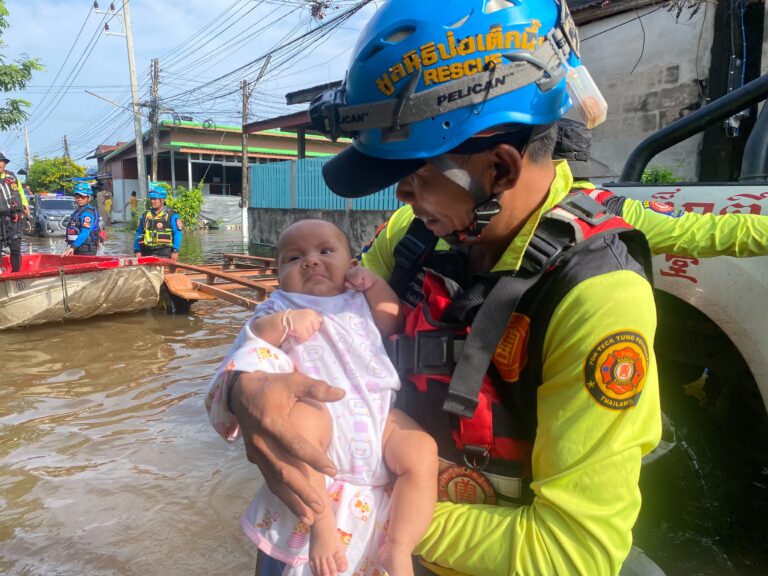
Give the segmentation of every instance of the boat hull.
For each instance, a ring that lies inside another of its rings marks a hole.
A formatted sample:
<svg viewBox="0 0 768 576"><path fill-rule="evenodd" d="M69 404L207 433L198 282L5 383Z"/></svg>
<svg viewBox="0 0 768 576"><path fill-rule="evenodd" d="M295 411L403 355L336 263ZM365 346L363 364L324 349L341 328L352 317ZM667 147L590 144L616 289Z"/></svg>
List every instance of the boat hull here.
<svg viewBox="0 0 768 576"><path fill-rule="evenodd" d="M25 260L32 258L37 260L24 262L22 270L17 273L0 275L0 329L5 329L65 320L82 319L100 315L138 311L157 305L163 278L163 260L156 258L130 258L35 255L25 256Z"/></svg>

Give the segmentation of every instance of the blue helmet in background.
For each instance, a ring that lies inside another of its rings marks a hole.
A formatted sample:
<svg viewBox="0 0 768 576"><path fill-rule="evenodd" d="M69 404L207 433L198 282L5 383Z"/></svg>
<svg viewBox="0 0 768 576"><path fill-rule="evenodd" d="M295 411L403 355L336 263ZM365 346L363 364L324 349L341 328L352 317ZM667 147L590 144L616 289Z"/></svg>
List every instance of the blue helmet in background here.
<svg viewBox="0 0 768 576"><path fill-rule="evenodd" d="M91 186L85 182L78 182L74 187L73 191L74 195L91 196L93 195L93 191Z"/></svg>
<svg viewBox="0 0 768 576"><path fill-rule="evenodd" d="M163 187L156 183L151 185L148 195L148 199L167 199L167 191Z"/></svg>
<svg viewBox="0 0 768 576"><path fill-rule="evenodd" d="M353 144L328 162L323 170L327 184L335 193L348 197L363 196L390 185L422 166L426 159L438 157L475 137L517 131L524 144L535 126L553 124L571 108L565 77L569 69L580 66L577 31L564 0L389 0L378 10L365 27L354 50L345 83L339 90L321 95L313 103L310 111L314 125L332 137L342 134L354 134Z"/></svg>

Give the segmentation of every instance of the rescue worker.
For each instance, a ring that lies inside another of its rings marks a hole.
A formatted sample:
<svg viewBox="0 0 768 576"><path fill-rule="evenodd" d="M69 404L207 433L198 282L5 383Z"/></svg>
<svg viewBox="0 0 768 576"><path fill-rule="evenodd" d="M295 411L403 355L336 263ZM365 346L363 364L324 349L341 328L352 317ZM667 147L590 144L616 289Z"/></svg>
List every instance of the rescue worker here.
<svg viewBox="0 0 768 576"><path fill-rule="evenodd" d="M157 184L153 184L148 194L151 209L140 217L134 242L135 257L149 255L170 258L178 261L178 252L181 248L183 224L181 218L171 209L165 206L167 192L163 187Z"/></svg>
<svg viewBox="0 0 768 576"><path fill-rule="evenodd" d="M567 160L574 176L573 188L589 191L589 195L602 204L612 213L617 215L645 234L653 254L673 254L685 257L701 258L724 255L736 257L768 256L768 219L764 215L735 213L722 214L687 212L666 201L642 201L622 196L620 187L613 190L596 189L589 180L593 176L610 173L610 168L591 157L592 133L583 123L570 119L561 119L557 124L557 140L553 157Z"/></svg>
<svg viewBox="0 0 768 576"><path fill-rule="evenodd" d="M93 192L91 186L85 182L78 182L73 189L77 209L73 212L68 221L66 231L66 240L67 246L62 255L96 255L100 242L100 228L98 212L91 202Z"/></svg>
<svg viewBox="0 0 768 576"><path fill-rule="evenodd" d="M578 57L578 38L566 5L550 0L528 0L522 4L499 0L389 0L369 22L357 44L343 89L320 97L311 105L314 124L330 135L354 134L353 144L324 165L326 184L341 197L363 196L398 182L397 197L406 203L379 232L361 263L390 281L408 306L405 335L395 341L395 360L404 377L399 405L435 437L445 462L439 484L444 501L438 504L432 524L416 551L437 574L616 574L630 551L632 528L640 508L639 475L641 460L658 442L661 428L655 356L653 350L656 315L651 287L644 275L648 254L638 233L583 194L570 194L573 180L566 161L552 162L556 121L571 107L564 76L584 76ZM333 463L291 431L286 415L297 398L336 402L344 393L301 374L279 375L239 374L208 393L220 401L217 409L232 412L241 428L248 458L258 465L269 486L297 515L311 520L323 505L300 471L299 460L333 477ZM591 122L599 121L602 111L595 90L573 94Z"/></svg>
<svg viewBox="0 0 768 576"><path fill-rule="evenodd" d="M29 213L28 201L22 183L12 171L6 169L7 163L11 161L0 151L0 253L7 244L10 252L11 271L16 272L20 270L22 261L21 250L21 243L24 221L29 218Z"/></svg>

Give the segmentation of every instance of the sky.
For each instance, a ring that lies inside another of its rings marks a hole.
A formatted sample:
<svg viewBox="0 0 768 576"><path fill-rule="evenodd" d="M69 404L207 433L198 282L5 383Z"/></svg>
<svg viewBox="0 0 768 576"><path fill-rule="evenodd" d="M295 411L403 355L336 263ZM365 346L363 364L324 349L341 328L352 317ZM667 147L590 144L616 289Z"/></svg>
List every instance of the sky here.
<svg viewBox="0 0 768 576"><path fill-rule="evenodd" d="M246 79L253 82L261 73L265 55L282 46L270 59L251 97L250 120L266 118L303 109L285 106L285 93L342 78L357 36L375 9L375 0L322 36L317 33L303 41L297 38L358 4L360 0L335 0L322 21L313 20L306 0L129 0L140 102L148 99L151 58L160 58L160 105L167 111L161 118L171 120L174 113L217 125L240 124L242 108L240 81ZM130 103L130 79L125 36L107 35L103 30L105 22L112 33L124 31L120 17L95 13L92 0L5 0L10 27L3 33L1 55L7 64L24 55L38 58L46 69L36 73L24 91L0 94L0 99L21 97L30 102L28 128L32 156L49 157L63 155L63 136L67 137L71 157L84 166L94 165L87 158L99 144L110 144L135 138ZM24 166L24 133L22 128L0 134L0 150L12 160L11 170ZM100 0L98 10L107 11L111 2ZM115 0L118 13L125 0ZM111 104L86 91L115 102Z"/></svg>

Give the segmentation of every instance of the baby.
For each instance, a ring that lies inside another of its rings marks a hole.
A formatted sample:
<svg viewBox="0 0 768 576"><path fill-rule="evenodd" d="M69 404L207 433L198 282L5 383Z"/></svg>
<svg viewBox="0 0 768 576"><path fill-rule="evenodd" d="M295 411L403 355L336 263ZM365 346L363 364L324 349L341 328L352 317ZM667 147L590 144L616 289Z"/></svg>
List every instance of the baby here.
<svg viewBox="0 0 768 576"><path fill-rule="evenodd" d="M345 574L374 574L380 566L393 576L412 576L411 553L430 523L436 498L437 452L434 440L405 414L391 407L400 384L396 370L387 357L382 340L397 331L401 322L397 297L384 280L355 264L347 236L334 225L320 220L301 220L288 227L279 238L277 259L280 289L256 309L254 318L245 325L213 380L231 370L277 372L299 371L346 391L343 400L326 404L298 401L289 414L295 430L327 452L338 468L337 478L328 478L306 466L304 470L312 486L329 498L325 509L308 528L264 486L240 520L244 531L263 553L286 565L282 575L308 574L308 568L314 576ZM396 477L392 488L390 472Z"/></svg>

